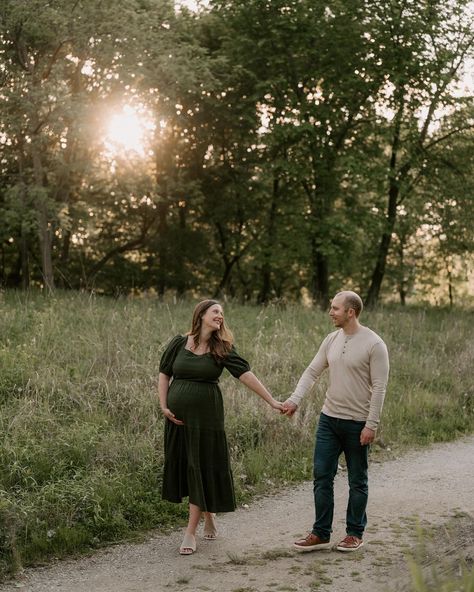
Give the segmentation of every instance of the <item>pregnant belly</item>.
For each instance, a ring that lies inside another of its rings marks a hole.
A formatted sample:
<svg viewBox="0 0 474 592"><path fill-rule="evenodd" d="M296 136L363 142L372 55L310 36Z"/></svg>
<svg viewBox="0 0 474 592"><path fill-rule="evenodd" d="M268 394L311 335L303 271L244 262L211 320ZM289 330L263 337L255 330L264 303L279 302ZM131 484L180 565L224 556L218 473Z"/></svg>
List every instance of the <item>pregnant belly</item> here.
<svg viewBox="0 0 474 592"><path fill-rule="evenodd" d="M216 384L188 381L179 379L172 382L168 393L168 406L178 419L182 420L186 426L191 427L191 426L211 429L223 429L224 425L224 416L222 396L219 386Z"/></svg>

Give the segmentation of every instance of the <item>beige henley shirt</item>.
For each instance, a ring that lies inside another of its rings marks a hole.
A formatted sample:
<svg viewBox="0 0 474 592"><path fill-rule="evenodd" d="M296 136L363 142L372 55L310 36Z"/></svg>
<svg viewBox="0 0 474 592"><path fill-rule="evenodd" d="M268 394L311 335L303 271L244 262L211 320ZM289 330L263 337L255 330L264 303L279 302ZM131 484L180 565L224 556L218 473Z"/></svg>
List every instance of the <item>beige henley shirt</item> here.
<svg viewBox="0 0 474 592"><path fill-rule="evenodd" d="M342 419L365 421L367 427L376 430L379 422L385 394L389 370L388 352L385 343L375 332L364 326L360 326L356 333L349 335L341 329L331 333L323 341L316 355L301 377L289 400L298 405L302 399L325 369L329 367L329 385L326 393L322 412L329 416Z"/></svg>

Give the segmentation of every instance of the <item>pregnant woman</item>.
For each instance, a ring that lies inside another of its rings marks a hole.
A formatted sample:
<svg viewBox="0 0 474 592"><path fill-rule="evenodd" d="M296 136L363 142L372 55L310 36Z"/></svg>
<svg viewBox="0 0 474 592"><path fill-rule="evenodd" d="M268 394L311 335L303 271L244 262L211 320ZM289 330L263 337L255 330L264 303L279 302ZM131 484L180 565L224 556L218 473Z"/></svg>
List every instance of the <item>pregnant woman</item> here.
<svg viewBox="0 0 474 592"><path fill-rule="evenodd" d="M166 419L164 442L165 458L162 497L166 500L180 504L183 497L189 497L189 520L180 550L181 555L192 555L196 549L196 530L202 515L204 515L204 538L211 540L216 538L215 512L234 512L236 505L227 442L224 426L224 412L222 396L218 381L224 368L276 410L283 412L283 405L274 399L270 393L251 371L248 363L238 355L233 345L233 336L225 324L222 306L216 300L204 300L195 307L191 329L188 334L175 336L167 347L161 359L159 371L159 396L161 409Z"/></svg>

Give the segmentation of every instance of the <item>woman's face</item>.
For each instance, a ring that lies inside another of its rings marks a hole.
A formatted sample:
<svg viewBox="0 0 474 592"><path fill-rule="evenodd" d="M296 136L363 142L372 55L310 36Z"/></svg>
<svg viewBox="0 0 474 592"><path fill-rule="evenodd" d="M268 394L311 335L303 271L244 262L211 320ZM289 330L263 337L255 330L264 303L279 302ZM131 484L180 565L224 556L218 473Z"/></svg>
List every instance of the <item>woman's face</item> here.
<svg viewBox="0 0 474 592"><path fill-rule="evenodd" d="M223 311L222 307L218 304L214 304L209 307L205 312L202 317L202 328L210 329L212 331L216 331L220 329L222 325L223 321Z"/></svg>

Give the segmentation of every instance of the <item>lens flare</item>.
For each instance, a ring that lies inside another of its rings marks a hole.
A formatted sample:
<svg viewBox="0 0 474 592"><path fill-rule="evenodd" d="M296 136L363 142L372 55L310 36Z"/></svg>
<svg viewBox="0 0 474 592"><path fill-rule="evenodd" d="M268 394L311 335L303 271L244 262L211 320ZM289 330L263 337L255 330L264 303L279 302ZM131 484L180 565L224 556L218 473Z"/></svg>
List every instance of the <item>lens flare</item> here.
<svg viewBox="0 0 474 592"><path fill-rule="evenodd" d="M144 108L139 106L124 105L121 110L112 115L106 124L104 142L105 151L108 157L115 158L122 156L133 156L143 158L149 153L149 145L156 127L149 112Z"/></svg>

